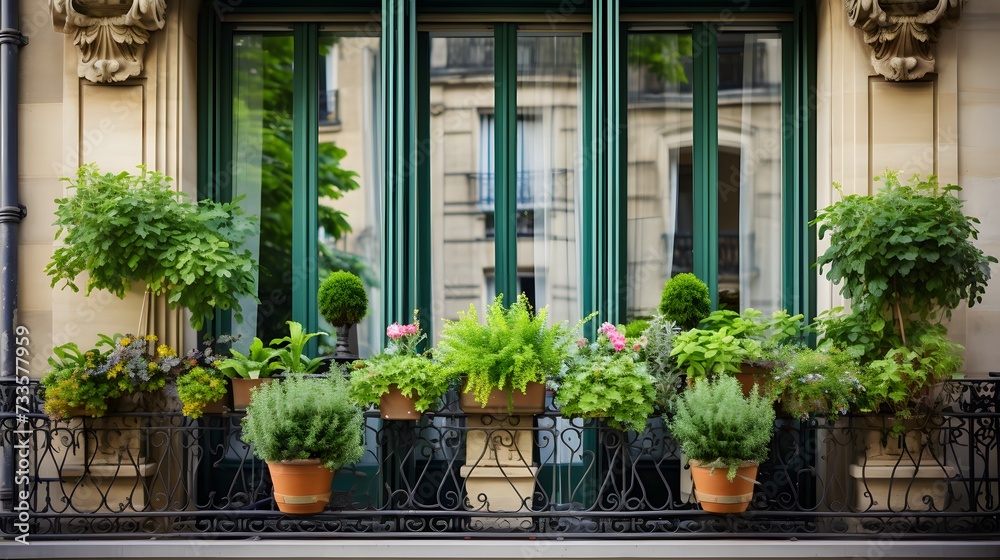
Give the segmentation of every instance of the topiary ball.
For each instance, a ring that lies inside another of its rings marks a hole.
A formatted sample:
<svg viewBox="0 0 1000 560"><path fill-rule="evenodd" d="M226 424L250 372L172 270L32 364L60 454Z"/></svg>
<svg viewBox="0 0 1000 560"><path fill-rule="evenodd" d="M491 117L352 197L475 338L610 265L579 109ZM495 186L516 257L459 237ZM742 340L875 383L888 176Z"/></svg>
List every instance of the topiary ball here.
<svg viewBox="0 0 1000 560"><path fill-rule="evenodd" d="M709 315L711 311L711 303L707 285L690 272L676 275L665 283L659 308L661 314L673 323L685 329L696 328L701 320Z"/></svg>
<svg viewBox="0 0 1000 560"><path fill-rule="evenodd" d="M367 315L368 307L368 297L361 279L356 275L347 271L336 271L329 275L321 284L318 291L318 304L320 314L335 328L358 323Z"/></svg>

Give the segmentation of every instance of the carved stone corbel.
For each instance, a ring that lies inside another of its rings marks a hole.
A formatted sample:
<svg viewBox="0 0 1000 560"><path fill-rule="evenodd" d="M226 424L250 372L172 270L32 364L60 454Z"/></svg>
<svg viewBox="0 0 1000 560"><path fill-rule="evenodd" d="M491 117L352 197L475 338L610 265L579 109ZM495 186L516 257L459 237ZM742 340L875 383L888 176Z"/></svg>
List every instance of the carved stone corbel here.
<svg viewBox="0 0 1000 560"><path fill-rule="evenodd" d="M845 5L851 25L862 30L865 42L871 47L871 62L876 71L890 81L903 81L919 79L935 69L934 47L938 39L940 28L954 26L959 20L964 0L845 0Z"/></svg>
<svg viewBox="0 0 1000 560"><path fill-rule="evenodd" d="M50 0L51 15L56 31L71 34L79 53L78 75L92 82L99 83L117 82L142 73L145 47L149 39L149 32L162 29L165 24L165 12L166 0Z"/></svg>

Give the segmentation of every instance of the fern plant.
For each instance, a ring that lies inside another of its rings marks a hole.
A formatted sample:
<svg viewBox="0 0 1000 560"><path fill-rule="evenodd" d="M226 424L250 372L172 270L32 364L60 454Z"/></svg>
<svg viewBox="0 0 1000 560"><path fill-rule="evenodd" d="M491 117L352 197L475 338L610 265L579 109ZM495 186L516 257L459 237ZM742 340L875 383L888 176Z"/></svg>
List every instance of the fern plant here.
<svg viewBox="0 0 1000 560"><path fill-rule="evenodd" d="M639 432L644 430L649 416L653 413L656 392L653 379L640 355L641 343L637 341L626 341L625 336L609 323L604 324L596 341L590 344L583 340L578 354L574 357L572 367L554 384L557 390L555 399L564 416L607 418L610 426L620 429L629 429ZM619 339L626 344L615 344Z"/></svg>
<svg viewBox="0 0 1000 560"><path fill-rule="evenodd" d="M441 340L437 346L436 355L452 376L466 375L465 391L473 393L477 401L485 405L492 389L526 391L529 382L545 383L548 378L560 372L570 354L572 331L563 323L547 325L547 307L533 313L526 296L522 294L508 309L503 306L503 296L499 295L487 309L485 324L481 324L474 305L454 321L445 321Z"/></svg>
<svg viewBox="0 0 1000 560"><path fill-rule="evenodd" d="M363 419L361 410L350 399L347 383L340 374L327 377L313 377L291 376L281 382L269 383L255 389L242 424L242 440L253 447L255 455L267 462L303 459L318 459L327 467L333 470L358 461L363 454L362 437Z"/></svg>
<svg viewBox="0 0 1000 560"><path fill-rule="evenodd" d="M727 477L731 482L735 477L739 466L745 462L761 462L767 459L775 415L771 402L754 391L746 398L739 383L734 377L724 376L711 381L699 382L678 397L675 415L667 422L671 433L690 459L709 467L727 469Z"/></svg>

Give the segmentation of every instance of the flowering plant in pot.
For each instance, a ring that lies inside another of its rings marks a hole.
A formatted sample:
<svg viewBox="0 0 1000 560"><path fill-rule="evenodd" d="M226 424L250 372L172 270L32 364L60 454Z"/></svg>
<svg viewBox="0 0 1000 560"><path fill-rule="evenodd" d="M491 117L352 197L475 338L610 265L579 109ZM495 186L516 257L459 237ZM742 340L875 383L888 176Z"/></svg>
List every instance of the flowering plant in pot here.
<svg viewBox="0 0 1000 560"><path fill-rule="evenodd" d="M297 514L320 513L330 500L334 472L343 466L358 461L364 452L362 441L363 418L361 410L351 400L347 384L342 376L316 377L292 375L280 383L271 383L255 388L242 425L243 429L242 440L253 446L254 454L267 463L274 486L275 501L282 512Z"/></svg>
<svg viewBox="0 0 1000 560"><path fill-rule="evenodd" d="M752 496L758 464L767 458L772 435L775 414L770 401L755 391L745 397L738 381L734 377L721 376L697 384L680 394L675 405L675 415L667 422L670 432L689 458L695 485L695 495L705 510L716 513L730 513L746 511Z"/></svg>
<svg viewBox="0 0 1000 560"><path fill-rule="evenodd" d="M863 374L857 361L848 354L837 349L819 350L805 348L796 352L788 362L774 370L772 379L769 383L769 393L778 395L784 411L794 417L805 419L815 416L825 416L832 421L841 415L846 415L855 405L859 398L864 398L866 390L861 380Z"/></svg>
<svg viewBox="0 0 1000 560"><path fill-rule="evenodd" d="M418 351L418 347L427 336L420 329L418 320L411 324L394 323L387 328L386 333L390 341L382 353L366 360L357 362L351 374L351 394L355 401L363 405L378 403L382 419L403 420L416 420L424 412L436 406L447 391L454 379L441 364L431 359L430 355Z"/></svg>
<svg viewBox="0 0 1000 560"><path fill-rule="evenodd" d="M514 414L532 414L544 411L545 385L548 378L559 373L570 355L573 342L571 330L564 323L547 324L547 307L533 313L526 296L522 294L508 308L503 305L503 296L499 295L487 309L485 324L481 324L474 305L457 320L445 322L441 340L436 347L436 356L452 376L466 376L461 404L466 411L503 412ZM522 405L515 406L515 398L528 400Z"/></svg>
<svg viewBox="0 0 1000 560"><path fill-rule="evenodd" d="M606 418L610 426L621 429L630 429L641 433L645 428L648 418L653 412L656 393L653 379L640 355L643 341L639 339L630 341L613 325L606 322L600 327L597 340L589 344L585 338L578 341L579 351L573 358L571 367L553 384L556 389L555 402L560 405L562 414L567 417Z"/></svg>
<svg viewBox="0 0 1000 560"><path fill-rule="evenodd" d="M157 345L158 338L154 335L139 337L128 335L102 335L94 348L81 351L76 343L68 343L52 349L54 356L49 358L50 369L41 380L46 413L55 419L83 415L98 417L105 415L114 399L154 392L164 388L169 375L182 363L175 350L167 345Z"/></svg>

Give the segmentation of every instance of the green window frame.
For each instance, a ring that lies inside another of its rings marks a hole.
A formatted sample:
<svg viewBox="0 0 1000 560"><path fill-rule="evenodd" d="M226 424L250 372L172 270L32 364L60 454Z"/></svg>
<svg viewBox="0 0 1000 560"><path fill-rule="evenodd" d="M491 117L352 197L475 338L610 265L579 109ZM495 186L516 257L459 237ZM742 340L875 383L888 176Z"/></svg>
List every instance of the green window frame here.
<svg viewBox="0 0 1000 560"><path fill-rule="evenodd" d="M581 316L599 309L602 321L623 322L626 308L626 168L625 51L629 22L640 16L691 24L692 34L704 42L693 63L696 88L694 147L696 237L695 272L714 289L717 279L717 190L709 187L717 183L717 97L715 43L717 24L739 20L745 14L774 15L782 36L782 205L782 285L784 306L792 312L815 316L815 236L807 224L815 212L815 99L816 17L814 3L808 0L674 1L630 0L554 1L507 0L488 2L443 0L382 0L378 2L301 0L294 2L247 0L224 11L206 3L201 19L199 69L199 197L228 201L232 190L225 172L232 135L225 106L232 93L228 80L233 30L240 16L281 13L295 31L295 130L307 132L316 121L316 66L310 58L318 33L317 13L329 14L330 21L346 21L362 27L381 25L383 120L382 324L409 319L416 309L421 320L431 324L431 257L430 222L419 218L430 215L429 122L429 34L417 26L421 19L447 13L453 20L464 14L471 22L495 21L497 92L496 291L511 294L516 284L516 203L514 189L498 187L512 182L515 170L516 110L502 110L514 104L516 81L502 78L516 74L516 57L510 45L517 40L514 13L541 20L587 22L591 29L583 38L583 160ZM317 143L316 135L298 133L295 142L295 166L309 171L296 179L293 211L302 216L293 235L293 260L307 280L306 288L293 293L293 317L313 331L319 326L314 296L318 280L314 256L316 247L316 164L306 159ZM232 318L220 311L210 327L216 333L229 332Z"/></svg>

